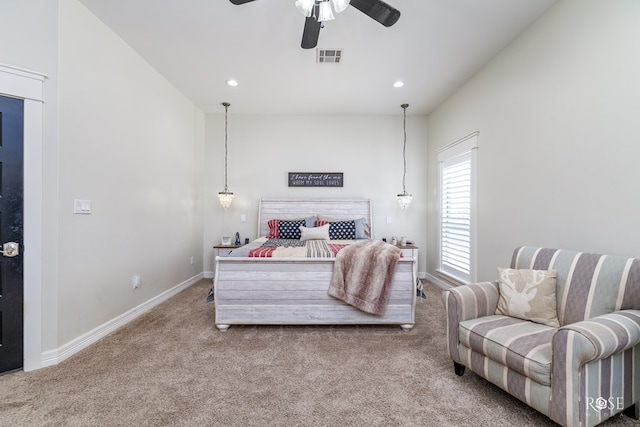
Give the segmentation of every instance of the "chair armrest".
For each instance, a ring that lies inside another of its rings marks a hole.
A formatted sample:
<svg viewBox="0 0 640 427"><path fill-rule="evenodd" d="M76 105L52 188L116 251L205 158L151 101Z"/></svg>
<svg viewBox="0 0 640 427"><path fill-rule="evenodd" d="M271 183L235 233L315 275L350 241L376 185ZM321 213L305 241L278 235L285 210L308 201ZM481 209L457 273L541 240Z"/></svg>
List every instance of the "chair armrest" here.
<svg viewBox="0 0 640 427"><path fill-rule="evenodd" d="M458 337L459 323L463 321L495 314L499 295L497 282L483 282L460 286L443 291L442 296L446 311L447 329L447 347L450 355L454 362L460 363L458 352L459 335Z"/></svg>
<svg viewBox="0 0 640 427"><path fill-rule="evenodd" d="M598 395L588 391L581 391L585 385L581 379L584 375L583 370L592 364L605 363L608 358L640 344L640 310L631 310L622 310L564 326L558 329L553 338L552 350L553 354L551 384L550 418L562 425L576 425L581 418L581 411L588 411L589 407L584 406L585 399L590 398L595 399L600 396L598 388ZM624 399L629 399L629 404L633 403L631 395L624 395ZM630 377L622 380L626 383L632 381ZM632 369L638 369L637 362L634 362ZM602 381L612 380L608 378Z"/></svg>
<svg viewBox="0 0 640 427"><path fill-rule="evenodd" d="M499 296L499 290L497 282L483 282L460 286L443 291L442 297L447 313L454 312L457 314L457 323L462 321L486 316L495 314L496 309Z"/></svg>
<svg viewBox="0 0 640 427"><path fill-rule="evenodd" d="M571 324L561 327L555 335L553 342L554 358L558 349L567 347L570 340L572 348L567 350L567 356L572 353L572 360L580 365L595 360L603 359L632 347L640 343L640 310L622 310L595 317L591 319Z"/></svg>

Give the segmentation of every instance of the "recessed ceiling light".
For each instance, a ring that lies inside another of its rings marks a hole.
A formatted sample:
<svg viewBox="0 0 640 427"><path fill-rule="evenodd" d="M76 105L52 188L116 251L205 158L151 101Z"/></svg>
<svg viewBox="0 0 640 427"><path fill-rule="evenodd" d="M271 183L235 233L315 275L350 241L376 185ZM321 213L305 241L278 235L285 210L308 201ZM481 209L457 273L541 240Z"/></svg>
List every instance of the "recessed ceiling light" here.
<svg viewBox="0 0 640 427"><path fill-rule="evenodd" d="M404 86L404 82L400 81L396 81L393 85L394 87L399 88L403 86Z"/></svg>
<svg viewBox="0 0 640 427"><path fill-rule="evenodd" d="M234 87L238 86L238 82L236 80L230 79L231 80L227 80L226 83L230 86Z"/></svg>

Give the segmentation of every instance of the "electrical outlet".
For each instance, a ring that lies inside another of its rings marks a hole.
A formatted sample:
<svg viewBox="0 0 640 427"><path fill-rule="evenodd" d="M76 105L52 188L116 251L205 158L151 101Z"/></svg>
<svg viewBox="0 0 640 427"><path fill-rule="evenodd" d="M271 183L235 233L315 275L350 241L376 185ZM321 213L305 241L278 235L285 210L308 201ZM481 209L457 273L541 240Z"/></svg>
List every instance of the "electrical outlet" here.
<svg viewBox="0 0 640 427"><path fill-rule="evenodd" d="M194 263L194 258L192 255L190 258L190 264L193 265Z"/></svg>
<svg viewBox="0 0 640 427"><path fill-rule="evenodd" d="M140 276L133 276L132 279L132 285L133 289L136 289L140 287L140 284L141 280Z"/></svg>

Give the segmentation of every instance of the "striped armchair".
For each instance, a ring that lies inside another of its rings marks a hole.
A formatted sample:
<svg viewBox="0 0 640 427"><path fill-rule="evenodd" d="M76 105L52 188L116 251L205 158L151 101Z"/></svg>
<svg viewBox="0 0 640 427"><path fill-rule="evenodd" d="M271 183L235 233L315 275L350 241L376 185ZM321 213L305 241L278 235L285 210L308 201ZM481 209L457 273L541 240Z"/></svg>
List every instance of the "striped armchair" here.
<svg viewBox="0 0 640 427"><path fill-rule="evenodd" d="M640 397L640 259L523 246L514 251L510 267L517 269L557 270L556 289L558 328L495 313L499 297L498 282L477 283L453 288L442 293L447 315L447 346L457 375L462 375L467 368L496 385L563 426L593 426L622 411L637 419Z"/></svg>

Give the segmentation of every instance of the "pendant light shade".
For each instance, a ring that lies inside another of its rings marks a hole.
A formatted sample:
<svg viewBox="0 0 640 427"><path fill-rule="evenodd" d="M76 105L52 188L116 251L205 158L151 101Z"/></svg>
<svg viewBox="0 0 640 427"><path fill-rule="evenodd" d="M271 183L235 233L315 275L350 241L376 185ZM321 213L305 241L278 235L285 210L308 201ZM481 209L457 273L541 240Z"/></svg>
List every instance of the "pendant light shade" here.
<svg viewBox="0 0 640 427"><path fill-rule="evenodd" d="M340 13L346 9L350 3L350 0L296 0L295 3L296 8L306 17L314 17L318 23L335 19L334 13Z"/></svg>
<svg viewBox="0 0 640 427"><path fill-rule="evenodd" d="M397 195L397 200L402 210L406 210L410 204L412 200L412 195L411 195L407 193L402 193Z"/></svg>
<svg viewBox="0 0 640 427"><path fill-rule="evenodd" d="M218 193L218 197L221 204L224 209L228 208L232 203L234 196L235 195L231 192L227 191L223 191Z"/></svg>
<svg viewBox="0 0 640 427"><path fill-rule="evenodd" d="M335 19L331 6L330 0L326 0L319 3L319 10L317 20L318 22L322 22L331 20Z"/></svg>
<svg viewBox="0 0 640 427"><path fill-rule="evenodd" d="M313 12L313 8L315 3L315 0L296 0L295 5L300 12L305 16L310 18Z"/></svg>
<svg viewBox="0 0 640 427"><path fill-rule="evenodd" d="M350 2L350 0L331 0L333 6L336 13L340 13L346 9Z"/></svg>
<svg viewBox="0 0 640 427"><path fill-rule="evenodd" d="M412 195L406 192L406 172L407 168L406 157L406 110L409 105L407 104L402 104L400 108L403 108L403 132L404 136L403 141L403 160L404 164L403 175L403 191L397 195L397 200L401 209L406 210L410 204L412 200Z"/></svg>
<svg viewBox="0 0 640 427"><path fill-rule="evenodd" d="M227 181L227 170L228 148L228 107L231 105L225 101L222 105L225 107L225 137L224 178L224 191L219 192L218 195L219 200L223 208L226 209L231 205L234 197L234 194L228 190Z"/></svg>

